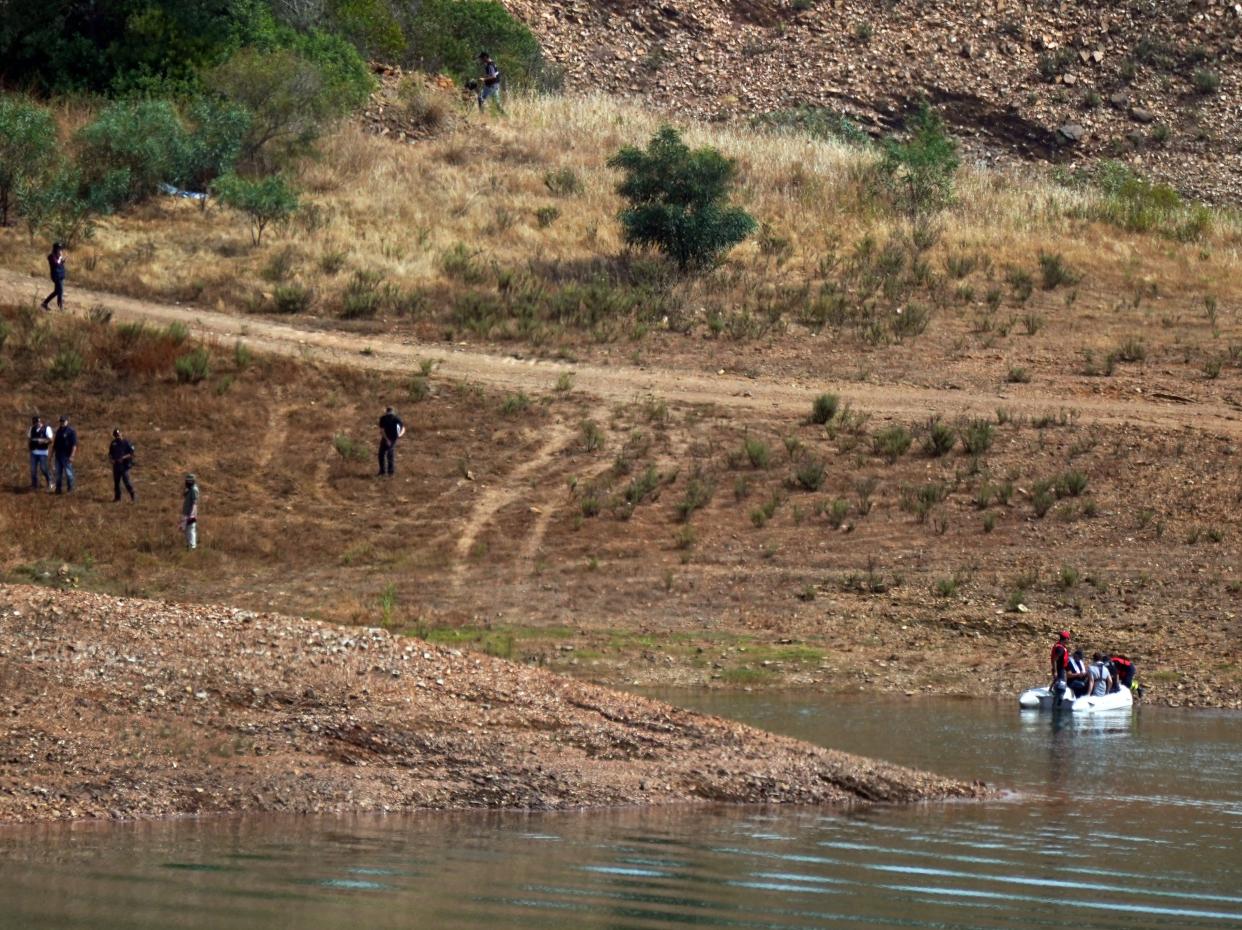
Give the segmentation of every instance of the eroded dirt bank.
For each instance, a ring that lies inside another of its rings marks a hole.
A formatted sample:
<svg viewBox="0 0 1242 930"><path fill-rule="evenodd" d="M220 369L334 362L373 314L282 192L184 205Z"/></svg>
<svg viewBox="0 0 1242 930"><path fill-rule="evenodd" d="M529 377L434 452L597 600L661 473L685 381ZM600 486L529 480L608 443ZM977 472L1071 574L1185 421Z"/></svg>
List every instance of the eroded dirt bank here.
<svg viewBox="0 0 1242 930"><path fill-rule="evenodd" d="M185 606L15 586L0 587L0 677L5 723L0 733L0 822L258 811L324 812L501 807L544 809L698 801L827 803L834 804L979 796L985 788L837 752L516 665L368 630L222 607Z"/></svg>

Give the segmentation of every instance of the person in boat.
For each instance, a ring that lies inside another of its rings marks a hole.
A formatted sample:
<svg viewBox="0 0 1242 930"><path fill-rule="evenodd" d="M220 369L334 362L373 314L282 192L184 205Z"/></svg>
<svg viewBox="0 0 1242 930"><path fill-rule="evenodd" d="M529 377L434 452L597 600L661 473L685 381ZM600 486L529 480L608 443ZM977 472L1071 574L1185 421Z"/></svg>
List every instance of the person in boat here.
<svg viewBox="0 0 1242 930"><path fill-rule="evenodd" d="M1117 691L1123 687L1133 689L1136 671L1134 661L1123 655L1119 654L1110 656L1109 662L1114 678L1113 690Z"/></svg>
<svg viewBox="0 0 1242 930"><path fill-rule="evenodd" d="M1075 698L1081 697L1087 694L1090 686L1088 668L1082 649L1075 649L1069 658L1066 669L1066 681L1069 688L1073 693Z"/></svg>
<svg viewBox="0 0 1242 930"><path fill-rule="evenodd" d="M1069 631L1061 631L1058 635L1058 639L1051 649L1050 660L1052 682L1050 687L1054 690L1064 690L1070 654L1068 648L1071 635ZM1060 682L1060 688L1057 687Z"/></svg>
<svg viewBox="0 0 1242 930"><path fill-rule="evenodd" d="M1089 693L1092 697L1104 697L1110 692L1114 679L1107 657L1101 653L1095 652L1092 659L1092 663L1089 669L1090 680Z"/></svg>

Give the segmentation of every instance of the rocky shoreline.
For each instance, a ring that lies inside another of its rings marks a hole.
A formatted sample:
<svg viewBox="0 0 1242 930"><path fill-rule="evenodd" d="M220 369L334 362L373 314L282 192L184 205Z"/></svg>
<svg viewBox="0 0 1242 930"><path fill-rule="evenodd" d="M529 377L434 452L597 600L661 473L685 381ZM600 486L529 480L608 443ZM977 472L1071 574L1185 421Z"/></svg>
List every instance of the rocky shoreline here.
<svg viewBox="0 0 1242 930"><path fill-rule="evenodd" d="M547 810L693 802L855 804L982 797L991 789L829 750L481 655L442 648L375 629L358 629L225 607L190 606L17 586L0 586L0 678L6 723L0 733L0 823L256 812L330 813L497 808Z"/></svg>

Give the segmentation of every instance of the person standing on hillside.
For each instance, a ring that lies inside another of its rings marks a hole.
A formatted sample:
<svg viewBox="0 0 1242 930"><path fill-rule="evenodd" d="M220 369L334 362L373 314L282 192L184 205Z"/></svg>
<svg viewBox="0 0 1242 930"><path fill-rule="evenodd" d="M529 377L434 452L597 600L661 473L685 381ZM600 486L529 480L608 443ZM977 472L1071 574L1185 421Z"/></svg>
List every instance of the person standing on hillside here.
<svg viewBox="0 0 1242 930"><path fill-rule="evenodd" d="M131 442L124 438L119 428L113 430L112 439L109 449L109 456L112 466L112 473L114 484L114 502L120 502L122 498L121 493L122 483L129 494L131 501L136 501L135 492L129 476L134 457L134 448Z"/></svg>
<svg viewBox="0 0 1242 930"><path fill-rule="evenodd" d="M41 471L47 485L47 490L50 494L52 490L52 483L48 463L49 450L54 437L50 426L46 425L40 416L32 416L32 424L28 432L28 447L30 459L31 490L38 490L39 485L38 476Z"/></svg>
<svg viewBox="0 0 1242 930"><path fill-rule="evenodd" d="M388 406L384 414L379 420L378 425L380 433L378 454L379 466L378 476L393 476L395 469L395 447L398 441L405 433L405 427L400 417L396 415L393 407Z"/></svg>
<svg viewBox="0 0 1242 930"><path fill-rule="evenodd" d="M486 102L489 98L493 98L497 107L501 107L500 91L501 73L497 65L488 52L482 51L479 56L481 68L481 78L477 100L480 113L484 111Z"/></svg>
<svg viewBox="0 0 1242 930"><path fill-rule="evenodd" d="M55 460L56 494L62 494L62 484L64 484L68 493L73 493L75 482L75 477L73 464L78 445L78 438L76 432L69 422L68 416L62 415L59 419L59 425L54 435L53 450Z"/></svg>
<svg viewBox="0 0 1242 930"><path fill-rule="evenodd" d="M66 276L65 253L61 243L55 242L47 258L50 276L53 286L53 290L41 304L43 310L49 310L49 304L53 297L57 299L58 309L64 309L64 283Z"/></svg>
<svg viewBox="0 0 1242 930"><path fill-rule="evenodd" d="M191 473L186 475L180 523L180 527L184 531L187 548L193 551L197 546L197 532L198 506L200 494L195 475Z"/></svg>

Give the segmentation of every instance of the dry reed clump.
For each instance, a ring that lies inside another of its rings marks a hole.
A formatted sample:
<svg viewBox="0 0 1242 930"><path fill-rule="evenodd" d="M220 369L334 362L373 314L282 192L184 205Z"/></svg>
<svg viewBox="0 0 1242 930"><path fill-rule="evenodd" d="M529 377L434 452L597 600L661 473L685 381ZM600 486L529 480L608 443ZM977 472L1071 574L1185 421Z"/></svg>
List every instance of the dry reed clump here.
<svg viewBox="0 0 1242 930"><path fill-rule="evenodd" d="M107 221L78 257L74 280L118 292L254 312L310 313L345 318L398 317L491 339L562 340L581 334L602 342L665 327L742 340L779 335L790 326L844 331L865 345L895 344L919 335L931 319L952 316L998 286L1007 266L1035 272L1033 255L1055 251L1096 291L1130 291L1137 273L1155 279L1164 290L1235 294L1242 226L1233 214L1217 213L1198 241L1185 244L1122 230L1093 218L1106 215L1101 193L1056 184L1032 172L965 169L959 173L955 204L932 221L912 228L887 208L875 182L875 153L846 143L737 125L693 124L684 129L689 145L713 145L741 162L740 203L764 224L761 233L731 252L724 266L705 276L678 280L623 252L616 218L615 175L605 164L621 145L643 140L660 126L660 115L604 96L514 97L506 102L507 118L480 120L452 96L421 84L415 96L423 119L465 126L413 144L398 144L348 125L321 143L319 154L300 164L297 180L305 203L297 217L264 248L250 247L244 230L224 210L172 201L151 204ZM21 266L37 272L40 255L7 229L0 241ZM945 273L954 263L971 255L965 274ZM993 319L984 338L997 339L1002 321ZM463 253L472 269L462 274Z"/></svg>

